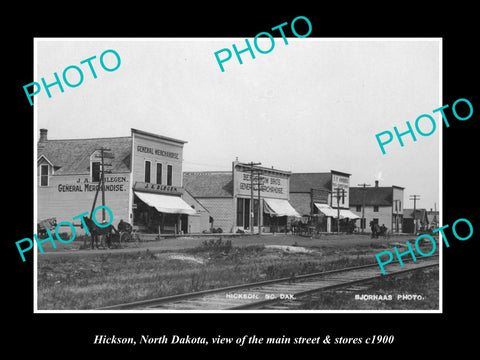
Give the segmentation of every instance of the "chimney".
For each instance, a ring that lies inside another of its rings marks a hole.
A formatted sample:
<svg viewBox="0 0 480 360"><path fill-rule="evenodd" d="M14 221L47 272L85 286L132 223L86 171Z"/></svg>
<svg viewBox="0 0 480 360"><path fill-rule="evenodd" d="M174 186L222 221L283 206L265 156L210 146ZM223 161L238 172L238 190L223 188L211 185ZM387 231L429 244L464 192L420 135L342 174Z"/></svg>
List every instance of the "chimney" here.
<svg viewBox="0 0 480 360"><path fill-rule="evenodd" d="M375 180L375 187L378 188L379 181L377 180Z"/></svg>
<svg viewBox="0 0 480 360"><path fill-rule="evenodd" d="M48 131L49 130L41 128L43 129L40 129L40 137L39 142L46 142L48 140L47 137L47 135Z"/></svg>

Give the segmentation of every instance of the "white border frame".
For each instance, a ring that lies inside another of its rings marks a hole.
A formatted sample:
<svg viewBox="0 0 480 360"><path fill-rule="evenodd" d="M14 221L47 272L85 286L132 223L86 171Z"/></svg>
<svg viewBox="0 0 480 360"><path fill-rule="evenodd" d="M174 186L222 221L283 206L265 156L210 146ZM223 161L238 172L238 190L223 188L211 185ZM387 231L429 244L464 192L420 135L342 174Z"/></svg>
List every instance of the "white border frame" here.
<svg viewBox="0 0 480 360"><path fill-rule="evenodd" d="M33 262L34 268L33 301L34 313L91 313L98 314L137 313L141 314L158 313L219 313L223 314L232 313L238 314L255 313L268 313L281 314L288 313L301 314L305 313L312 314L333 313L337 314L354 313L368 313L381 314L386 313L390 314L395 313L443 313L443 248L439 236L439 310L433 310L37 310L37 287L38 247L34 251ZM315 38L302 38L301 41L424 41L432 41L437 40L439 44L439 105L443 104L443 37L399 38L391 38L387 37L381 38ZM111 41L202 41L204 38L33 38L34 54L34 79L38 79L37 64L37 58L38 52L37 45L39 41ZM443 226L443 200L442 196L443 184L443 152L443 126L439 126L439 227ZM35 97L33 110L34 116L34 163L37 164L37 145L38 123L37 103L39 99ZM37 213L37 192L38 166L34 166L34 216L33 233L36 233ZM237 40L240 38L208 38L209 41L225 41L231 39ZM134 138L132 134L132 150L134 145ZM133 172L133 158L132 160L132 170Z"/></svg>

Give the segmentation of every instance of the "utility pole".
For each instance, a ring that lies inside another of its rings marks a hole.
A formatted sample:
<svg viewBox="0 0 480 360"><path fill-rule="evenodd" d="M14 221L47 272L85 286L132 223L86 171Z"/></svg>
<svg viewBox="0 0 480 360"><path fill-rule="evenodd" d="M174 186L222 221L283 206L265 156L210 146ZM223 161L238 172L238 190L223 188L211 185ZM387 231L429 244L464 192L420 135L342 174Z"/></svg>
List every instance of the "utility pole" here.
<svg viewBox="0 0 480 360"><path fill-rule="evenodd" d="M397 233L399 232L398 221L399 217L398 216L398 205L400 200L398 199L394 200L393 201L395 205L395 221L394 223L392 219L392 233L394 228L395 228Z"/></svg>
<svg viewBox="0 0 480 360"><path fill-rule="evenodd" d="M417 231L416 216L416 201L419 200L420 200L420 195L414 194L415 195L410 195L410 200L413 200L414 202L413 218L414 224L414 235L415 235Z"/></svg>
<svg viewBox="0 0 480 360"><path fill-rule="evenodd" d="M92 210L90 214L91 219L96 202L99 190L101 190L102 194L102 222L106 221L105 220L105 179L104 175L106 166L112 166L112 164L105 164L104 159L107 158L114 158L113 154L107 152L112 150L107 148L102 147L102 148L96 150L100 151L101 157L100 173L100 177L97 190L96 191L94 199L92 206ZM110 172L112 171L107 171Z"/></svg>
<svg viewBox="0 0 480 360"><path fill-rule="evenodd" d="M104 174L105 170L104 166L104 150L105 150L102 146L101 151L101 173L102 201L102 223L106 222L105 221L105 207L104 209L105 203L105 187L104 185L105 181Z"/></svg>
<svg viewBox="0 0 480 360"><path fill-rule="evenodd" d="M253 208L254 198L253 191L254 193L253 184L253 180L254 166L257 165L261 165L261 163L257 163L251 162L247 164L250 165L250 175L251 189L250 208L250 222L251 234L253 234L254 214Z"/></svg>
<svg viewBox="0 0 480 360"><path fill-rule="evenodd" d="M260 172L257 172L257 176L258 198L258 234L261 235L261 215L262 213L260 209L260 188L261 184L260 179Z"/></svg>
<svg viewBox="0 0 480 360"><path fill-rule="evenodd" d="M362 184L358 184L358 186L362 186L363 187L363 191L362 210L361 227L361 231L362 235L364 233L365 225L365 219L364 215L365 207L366 187L372 186L369 184L364 183Z"/></svg>
<svg viewBox="0 0 480 360"><path fill-rule="evenodd" d="M345 194L345 190L343 188L337 187L338 188L333 189L337 191L337 194L332 196L335 196L337 199L337 235L339 234L340 224L340 208L339 203L340 197L344 198ZM340 190L343 193L341 194L340 195Z"/></svg>

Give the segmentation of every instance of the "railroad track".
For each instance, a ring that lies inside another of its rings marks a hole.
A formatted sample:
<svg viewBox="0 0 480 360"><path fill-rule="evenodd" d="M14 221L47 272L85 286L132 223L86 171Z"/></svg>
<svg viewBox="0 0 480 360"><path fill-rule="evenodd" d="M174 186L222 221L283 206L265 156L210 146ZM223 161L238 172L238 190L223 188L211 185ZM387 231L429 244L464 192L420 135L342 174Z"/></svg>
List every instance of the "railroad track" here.
<svg viewBox="0 0 480 360"><path fill-rule="evenodd" d="M389 264L389 268L386 275L381 274L377 263L373 264L295 276L226 287L139 301L98 308L98 310L244 310L264 308L280 302L284 303L293 302L300 297L319 292L355 286L381 278L397 276L422 269L434 268L439 265L438 256L433 256L421 260L405 262L402 268L398 262Z"/></svg>

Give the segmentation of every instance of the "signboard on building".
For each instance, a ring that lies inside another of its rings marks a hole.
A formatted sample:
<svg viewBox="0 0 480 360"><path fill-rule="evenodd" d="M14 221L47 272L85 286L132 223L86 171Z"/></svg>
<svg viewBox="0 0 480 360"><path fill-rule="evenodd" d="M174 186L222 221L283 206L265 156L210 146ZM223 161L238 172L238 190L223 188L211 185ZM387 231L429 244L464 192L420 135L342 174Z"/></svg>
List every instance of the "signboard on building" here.
<svg viewBox="0 0 480 360"><path fill-rule="evenodd" d="M136 148L137 152L148 154L161 156L175 159L179 160L181 155L177 152L169 151L162 149L147 146L137 145Z"/></svg>
<svg viewBox="0 0 480 360"><path fill-rule="evenodd" d="M289 179L286 177L275 176L271 174L259 174L254 172L252 179L250 171L241 171L236 168L234 177L235 181L234 187L235 195L239 195L250 196L251 194L252 182L253 184L254 196L258 197L258 190L260 187L260 196L268 198L289 199Z"/></svg>
<svg viewBox="0 0 480 360"><path fill-rule="evenodd" d="M340 208L344 208L349 209L349 184L350 180L348 175L342 175L332 172L332 206L337 208L337 202L338 188L340 193L339 203L338 204Z"/></svg>
<svg viewBox="0 0 480 360"><path fill-rule="evenodd" d="M182 195L184 191L182 187L166 185L157 184L141 182L135 182L133 189L139 191L154 193L173 195Z"/></svg>
<svg viewBox="0 0 480 360"><path fill-rule="evenodd" d="M99 186L99 182L93 182L87 177L84 178L68 179L61 182L55 185L55 189L59 192L65 193L66 192L96 192ZM128 192L128 176L109 176L105 176L105 183L103 187L105 191L120 192Z"/></svg>

